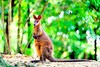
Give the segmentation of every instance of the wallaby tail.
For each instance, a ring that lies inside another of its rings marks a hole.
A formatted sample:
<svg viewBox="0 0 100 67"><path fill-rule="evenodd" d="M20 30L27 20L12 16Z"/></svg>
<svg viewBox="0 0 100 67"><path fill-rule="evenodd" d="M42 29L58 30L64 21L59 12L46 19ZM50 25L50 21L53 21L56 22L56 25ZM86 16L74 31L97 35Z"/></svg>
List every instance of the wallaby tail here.
<svg viewBox="0 0 100 67"><path fill-rule="evenodd" d="M91 62L91 60L83 59L68 59L70 60L62 59L56 59L51 56L47 58L49 61L54 62Z"/></svg>

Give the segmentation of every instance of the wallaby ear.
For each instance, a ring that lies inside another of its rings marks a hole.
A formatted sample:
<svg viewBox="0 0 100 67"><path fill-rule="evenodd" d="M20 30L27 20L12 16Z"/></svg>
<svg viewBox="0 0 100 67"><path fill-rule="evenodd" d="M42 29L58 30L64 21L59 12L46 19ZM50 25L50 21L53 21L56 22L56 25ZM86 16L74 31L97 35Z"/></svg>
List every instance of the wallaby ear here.
<svg viewBox="0 0 100 67"><path fill-rule="evenodd" d="M34 19L38 19L37 18L34 14L33 17Z"/></svg>
<svg viewBox="0 0 100 67"><path fill-rule="evenodd" d="M39 15L38 17L39 21L41 19L41 15Z"/></svg>

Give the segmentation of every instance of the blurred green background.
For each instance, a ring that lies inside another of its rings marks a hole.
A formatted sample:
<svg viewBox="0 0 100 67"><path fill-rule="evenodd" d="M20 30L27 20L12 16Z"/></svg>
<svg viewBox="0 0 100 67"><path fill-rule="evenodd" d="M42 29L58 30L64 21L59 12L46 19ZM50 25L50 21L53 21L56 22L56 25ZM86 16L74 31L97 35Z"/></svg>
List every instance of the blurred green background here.
<svg viewBox="0 0 100 67"><path fill-rule="evenodd" d="M35 56L34 42L34 38L32 38L32 36L34 31L33 27L34 29L33 22L34 24L33 14L36 15L40 15L44 6L45 6L45 8L42 14L42 18L41 20L42 26L44 30L50 37L53 43L54 49L54 51L53 56L57 58L76 59L81 59L79 58L86 59L95 59L94 43L95 44L97 45L97 60L100 60L100 0L11 0L0 0L0 52L3 53L15 54L20 53L27 55Z"/></svg>

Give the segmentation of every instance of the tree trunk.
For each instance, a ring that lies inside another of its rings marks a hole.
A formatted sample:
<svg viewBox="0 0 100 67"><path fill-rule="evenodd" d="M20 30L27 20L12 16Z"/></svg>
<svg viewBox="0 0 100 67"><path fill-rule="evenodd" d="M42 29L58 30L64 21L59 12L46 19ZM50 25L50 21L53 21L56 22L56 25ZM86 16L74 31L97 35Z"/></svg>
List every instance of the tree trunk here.
<svg viewBox="0 0 100 67"><path fill-rule="evenodd" d="M14 3L15 0L12 0L11 7L12 5L12 11L11 9L12 17L12 22L13 20L13 15Z"/></svg>
<svg viewBox="0 0 100 67"><path fill-rule="evenodd" d="M10 41L11 37L11 34L10 36L11 30L10 32L10 27L12 20L12 15L11 10L12 10L11 6L12 0L9 0L9 5L8 18L8 25L7 23L8 27L7 25L8 29L7 34L8 32L7 36L8 48L8 53L11 54L11 47L10 49L11 41L10 43L11 39Z"/></svg>
<svg viewBox="0 0 100 67"><path fill-rule="evenodd" d="M94 52L95 50L94 60L98 61L97 60L97 44L96 39L95 37L94 46Z"/></svg>
<svg viewBox="0 0 100 67"><path fill-rule="evenodd" d="M19 0L19 4L18 11L18 27L17 40L17 52L20 53L21 53L20 47L21 49L20 45L21 47L20 36L20 28L21 18L20 13L21 15L21 8L20 10L21 6L21 1Z"/></svg>
<svg viewBox="0 0 100 67"><path fill-rule="evenodd" d="M84 59L87 59L87 53L85 51L84 55Z"/></svg>
<svg viewBox="0 0 100 67"><path fill-rule="evenodd" d="M32 47L29 45L31 44L30 40L31 36L30 32L31 34L31 29L30 22L30 18L27 20L28 24L28 37L27 35L28 39L28 43L29 41L28 48ZM28 13L28 17L30 12L29 2L27 2L28 4L27 3L28 8L28 12L27 10Z"/></svg>
<svg viewBox="0 0 100 67"><path fill-rule="evenodd" d="M6 37L5 28L4 23L5 25L4 20L4 0L2 0L2 23L4 36L4 53L7 53L7 42Z"/></svg>

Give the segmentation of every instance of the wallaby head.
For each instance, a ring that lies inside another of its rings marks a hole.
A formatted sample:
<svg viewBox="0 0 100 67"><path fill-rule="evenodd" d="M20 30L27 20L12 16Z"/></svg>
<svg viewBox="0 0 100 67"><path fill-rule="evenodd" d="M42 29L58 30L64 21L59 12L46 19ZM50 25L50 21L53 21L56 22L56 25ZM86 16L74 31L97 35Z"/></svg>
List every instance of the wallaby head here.
<svg viewBox="0 0 100 67"><path fill-rule="evenodd" d="M34 24L34 26L36 26L41 22L39 22L41 18L41 15L37 16L37 18L34 14L33 17L35 19Z"/></svg>

